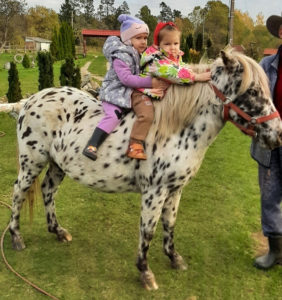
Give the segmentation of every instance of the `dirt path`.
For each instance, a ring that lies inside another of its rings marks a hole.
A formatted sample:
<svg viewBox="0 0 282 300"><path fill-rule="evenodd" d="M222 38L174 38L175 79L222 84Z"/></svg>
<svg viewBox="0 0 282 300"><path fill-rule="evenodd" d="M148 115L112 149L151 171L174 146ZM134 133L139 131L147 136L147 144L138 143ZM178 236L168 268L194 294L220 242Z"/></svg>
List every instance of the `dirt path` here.
<svg viewBox="0 0 282 300"><path fill-rule="evenodd" d="M91 61L87 61L89 62L86 62L84 66L81 67L81 75L82 79L85 75L91 75L91 77L100 81L103 81L104 77L90 73L88 70L89 67L91 63ZM109 68L109 64L107 61L107 71Z"/></svg>

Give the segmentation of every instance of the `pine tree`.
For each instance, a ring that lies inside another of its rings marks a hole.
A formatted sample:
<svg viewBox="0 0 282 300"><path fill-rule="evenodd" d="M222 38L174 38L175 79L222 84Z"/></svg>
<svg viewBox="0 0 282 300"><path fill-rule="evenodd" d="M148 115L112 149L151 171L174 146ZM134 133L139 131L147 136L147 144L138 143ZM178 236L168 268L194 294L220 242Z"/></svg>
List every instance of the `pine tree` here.
<svg viewBox="0 0 282 300"><path fill-rule="evenodd" d="M196 50L197 51L202 52L203 48L203 37L202 33L198 33L196 40L195 46Z"/></svg>
<svg viewBox="0 0 282 300"><path fill-rule="evenodd" d="M64 0L66 1L61 5L60 9L59 18L61 22L66 22L70 25L71 25L74 13L74 10L72 1L68 0Z"/></svg>
<svg viewBox="0 0 282 300"><path fill-rule="evenodd" d="M31 66L30 60L27 54L25 54L23 58L22 64L24 68L30 68Z"/></svg>
<svg viewBox="0 0 282 300"><path fill-rule="evenodd" d="M51 87L54 86L54 85L53 62L52 57L50 52L38 52L37 58L38 62L39 70L39 85L38 89L41 90L45 88Z"/></svg>
<svg viewBox="0 0 282 300"><path fill-rule="evenodd" d="M50 47L50 51L53 58L53 59L58 60L60 60L59 42L58 32L57 28L54 28L53 31L52 37L52 41Z"/></svg>
<svg viewBox="0 0 282 300"><path fill-rule="evenodd" d="M8 101L10 103L14 103L22 99L23 98L21 93L20 82L19 80L17 68L15 63L14 62L10 62L10 68L8 73L8 77L9 85L8 91L6 95L7 95Z"/></svg>
<svg viewBox="0 0 282 300"><path fill-rule="evenodd" d="M54 59L59 60L66 59L64 58L71 57L75 57L75 40L74 33L71 27L68 23L64 22L63 21L61 25L59 29L60 30L54 29L50 50Z"/></svg>
<svg viewBox="0 0 282 300"><path fill-rule="evenodd" d="M77 66L76 68L75 66L73 58L66 58L65 63L61 66L60 81L61 86L72 86L80 89L81 83L81 79L80 68Z"/></svg>

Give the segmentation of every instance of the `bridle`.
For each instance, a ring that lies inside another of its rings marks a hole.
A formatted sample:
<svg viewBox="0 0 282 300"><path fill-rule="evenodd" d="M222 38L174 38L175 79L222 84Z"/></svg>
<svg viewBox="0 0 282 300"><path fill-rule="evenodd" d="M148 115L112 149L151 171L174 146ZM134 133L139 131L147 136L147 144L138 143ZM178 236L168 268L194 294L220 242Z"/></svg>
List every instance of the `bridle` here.
<svg viewBox="0 0 282 300"><path fill-rule="evenodd" d="M230 98L225 96L221 91L219 91L217 87L212 84L211 85L211 86L215 93L217 97L221 100L222 100L224 108L224 121L229 121L235 125L237 127L243 132L248 135L252 137L257 137L257 133L254 129L255 125L263 123L275 118L280 118L280 114L277 110L274 112L266 116L256 117L252 117L250 116L233 103ZM241 124L237 123L230 118L229 113L230 109L234 110L237 114L247 121L248 125L247 127L242 126Z"/></svg>

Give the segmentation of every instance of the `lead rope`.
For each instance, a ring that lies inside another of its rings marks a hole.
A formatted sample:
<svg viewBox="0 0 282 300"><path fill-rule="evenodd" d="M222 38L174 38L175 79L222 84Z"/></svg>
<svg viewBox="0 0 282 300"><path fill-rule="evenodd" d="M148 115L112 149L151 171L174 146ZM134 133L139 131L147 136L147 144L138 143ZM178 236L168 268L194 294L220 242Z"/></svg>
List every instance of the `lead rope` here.
<svg viewBox="0 0 282 300"><path fill-rule="evenodd" d="M1 245L0 243L2 257L4 261L4 262L9 270L26 283L31 286L38 291L43 294L49 297L54 300L59 300L59 299L45 291L27 279L25 278L16 271L13 268L8 262L5 256L4 251L4 238L6 233L9 228L9 225L8 225L3 232L1 238ZM12 207L6 203L1 201L0 200L0 205L4 206L12 210Z"/></svg>

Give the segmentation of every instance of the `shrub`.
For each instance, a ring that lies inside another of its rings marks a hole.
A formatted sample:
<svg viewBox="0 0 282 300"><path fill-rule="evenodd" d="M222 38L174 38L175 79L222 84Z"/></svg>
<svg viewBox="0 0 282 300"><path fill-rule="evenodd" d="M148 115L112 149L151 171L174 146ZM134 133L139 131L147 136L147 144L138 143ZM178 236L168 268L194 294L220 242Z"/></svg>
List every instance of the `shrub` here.
<svg viewBox="0 0 282 300"><path fill-rule="evenodd" d="M80 68L77 66L76 68L75 66L73 58L66 58L65 63L61 66L60 77L60 82L61 86L71 86L80 89L81 83L81 79Z"/></svg>
<svg viewBox="0 0 282 300"><path fill-rule="evenodd" d="M9 86L7 94L8 102L10 103L14 103L22 99L23 98L21 93L20 82L19 80L17 68L15 63L14 62L10 62L10 68L8 72L8 76Z"/></svg>
<svg viewBox="0 0 282 300"><path fill-rule="evenodd" d="M30 60L28 55L26 53L23 58L22 64L24 68L30 68L31 66Z"/></svg>
<svg viewBox="0 0 282 300"><path fill-rule="evenodd" d="M38 52L37 58L38 62L39 72L39 85L38 89L41 90L45 88L51 87L54 86L54 82L53 65L53 61L50 52Z"/></svg>

